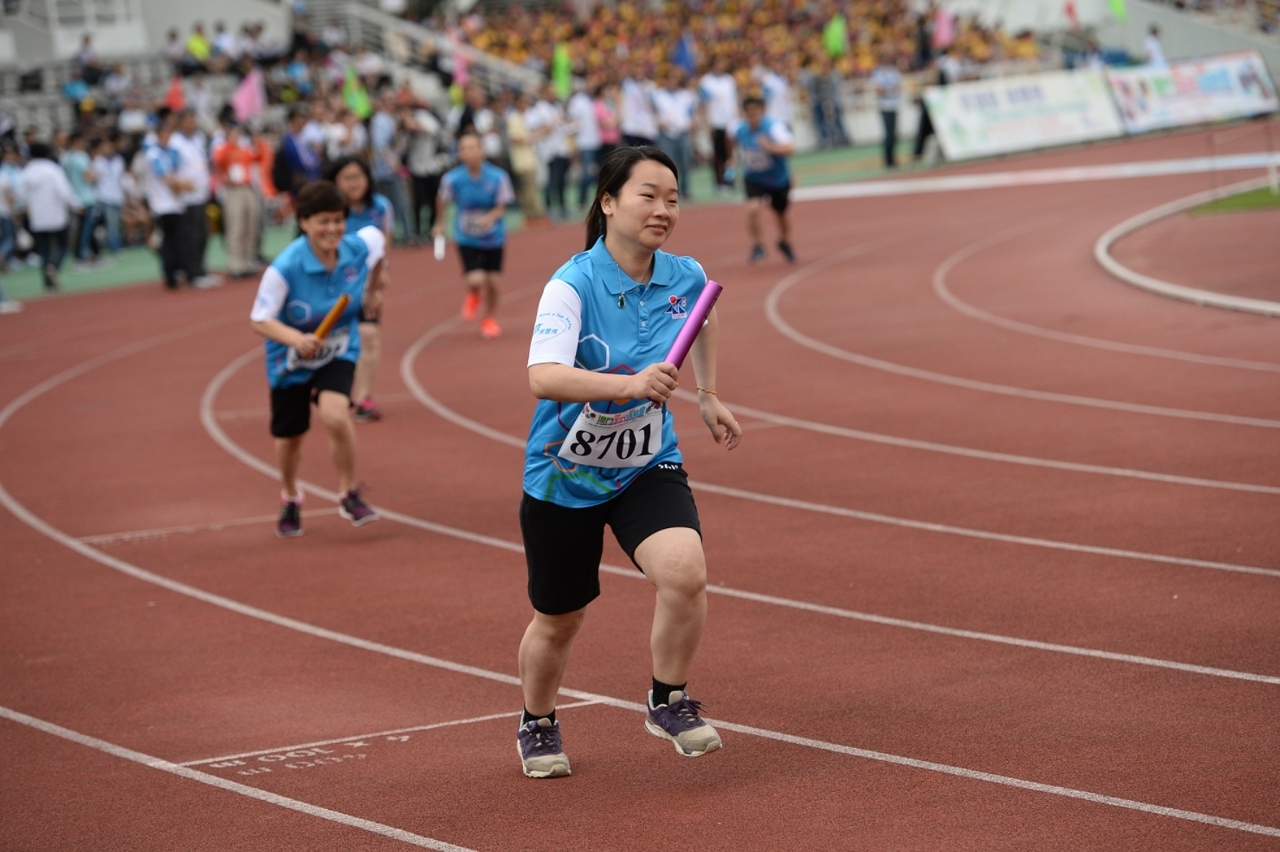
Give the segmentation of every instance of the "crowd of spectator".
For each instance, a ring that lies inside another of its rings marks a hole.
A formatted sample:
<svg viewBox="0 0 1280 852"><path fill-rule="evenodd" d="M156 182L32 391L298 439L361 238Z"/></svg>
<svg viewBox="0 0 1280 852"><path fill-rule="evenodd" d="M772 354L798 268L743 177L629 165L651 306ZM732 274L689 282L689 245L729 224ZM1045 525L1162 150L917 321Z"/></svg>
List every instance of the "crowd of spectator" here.
<svg viewBox="0 0 1280 852"><path fill-rule="evenodd" d="M689 198L693 164L709 160L718 190L727 192L725 135L747 93L763 96L769 116L791 124L799 107L810 109L823 147L849 144L841 113L842 87L851 79L875 92L881 104L902 99L900 73L932 67L943 53L952 66L1035 56L1035 41L931 8L915 14L903 0L690 0L655 9L630 2L594 7L587 14L516 7L432 23L450 38L547 75L549 82L536 90L507 85L493 89L437 51L434 39L410 47L413 62L439 76L454 98L448 111L421 102L406 81L396 88L383 57L363 46L350 46L340 25L309 29L301 17L289 43L272 41L259 24L196 26L185 36L172 30L162 51L174 75L161 89L136 85L124 63L104 63L86 34L62 93L74 105L76 127L46 140L27 130L4 152L9 178L24 164L50 176L49 163L68 182L64 218L27 226L48 287L56 289L64 244L82 269L102 264L104 254L144 242L157 250L167 286L213 286L219 281L203 267L211 227L223 231L232 277L251 275L262 263L260 247L265 224L288 217L290 195L340 157L366 157L377 191L392 202L397 239L414 242L432 232L440 177L454 164L454 141L466 131L479 135L486 158L510 172L527 223L569 218L584 207L602 159L616 145L653 143L663 148L681 168L681 191ZM20 247L18 222L32 210L19 181L8 179L0 203L0 254ZM206 75L230 75L240 82L230 103L212 93ZM274 124L267 120L273 106L289 117Z"/></svg>

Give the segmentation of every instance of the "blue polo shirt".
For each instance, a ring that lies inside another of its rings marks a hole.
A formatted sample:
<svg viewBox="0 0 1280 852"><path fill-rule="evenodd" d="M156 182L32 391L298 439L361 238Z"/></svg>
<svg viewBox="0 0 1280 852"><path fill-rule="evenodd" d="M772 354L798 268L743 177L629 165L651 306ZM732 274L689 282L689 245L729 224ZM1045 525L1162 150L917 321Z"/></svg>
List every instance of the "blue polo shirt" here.
<svg viewBox="0 0 1280 852"><path fill-rule="evenodd" d="M372 203L358 211L353 208L349 208L346 222L346 233L353 236L365 227L372 226L386 233L391 232L393 219L393 209L390 201L385 195L375 193L372 197Z"/></svg>
<svg viewBox="0 0 1280 852"><path fill-rule="evenodd" d="M456 204L454 223L454 240L460 246L481 249L501 248L505 243L505 226L502 216L489 228L482 227L477 220L499 205L510 205L514 200L514 192L507 171L485 161L477 177L473 177L464 165L457 166L443 176L439 191L440 197L447 203L452 202Z"/></svg>
<svg viewBox="0 0 1280 852"><path fill-rule="evenodd" d="M738 120L730 131L744 175L744 179L768 188L780 188L789 184L790 180L787 158L767 152L759 145L759 137L763 136L780 143L789 143L792 139L791 133L784 123L763 115L759 126L753 130L745 120Z"/></svg>
<svg viewBox="0 0 1280 852"><path fill-rule="evenodd" d="M590 250L576 255L557 271L544 290L531 344L529 364L560 363L596 372L632 375L665 359L691 309L705 287L708 276L694 259L656 251L650 284L638 285L616 264L601 238ZM573 508L597 505L615 497L642 473L659 463L682 461L670 409L662 412L662 449L642 468L605 468L575 464L557 455L584 404L540 400L535 409L527 443L523 488L533 498ZM596 412L615 413L649 404L642 399L619 404L611 400L590 403Z"/></svg>
<svg viewBox="0 0 1280 852"><path fill-rule="evenodd" d="M359 361L360 341L357 320L369 272L383 256L386 239L378 228L366 227L357 234L344 236L339 245L337 262L332 273L315 257L305 236L298 237L281 252L264 273L251 314L253 321L277 320L290 327L309 334L315 330L344 292L352 299L326 340L337 345L330 360ZM297 353L284 344L269 339L265 342L267 379L272 388L283 388L308 383L319 366L296 365Z"/></svg>

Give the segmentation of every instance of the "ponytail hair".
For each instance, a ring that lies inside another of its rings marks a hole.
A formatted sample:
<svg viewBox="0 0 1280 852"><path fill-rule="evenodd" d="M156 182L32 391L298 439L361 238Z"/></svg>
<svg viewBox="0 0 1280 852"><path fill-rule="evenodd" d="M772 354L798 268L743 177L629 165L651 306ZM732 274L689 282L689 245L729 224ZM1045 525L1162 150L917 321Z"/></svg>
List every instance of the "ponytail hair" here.
<svg viewBox="0 0 1280 852"><path fill-rule="evenodd" d="M606 157L599 173L595 198L586 218L586 250L590 250L600 238L606 234L607 221L602 209L602 199L606 194L616 199L622 188L631 177L635 164L645 160L655 161L671 170L672 174L679 180L678 169L669 156L655 146L618 147Z"/></svg>

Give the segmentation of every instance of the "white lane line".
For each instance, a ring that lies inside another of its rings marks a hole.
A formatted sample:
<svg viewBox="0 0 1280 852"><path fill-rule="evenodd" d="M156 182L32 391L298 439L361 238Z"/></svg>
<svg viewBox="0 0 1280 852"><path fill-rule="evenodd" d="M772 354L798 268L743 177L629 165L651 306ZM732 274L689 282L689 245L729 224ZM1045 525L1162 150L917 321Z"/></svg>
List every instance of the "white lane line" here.
<svg viewBox="0 0 1280 852"><path fill-rule="evenodd" d="M1280 577L1280 569L1275 569L1090 545L1002 533L923 521L823 504L711 484L700 480L689 480L693 489L761 503L936 533L954 535L1000 542L1118 558L1274 577ZM500 443L523 450L526 441L473 420L446 406L427 391L414 375L413 364L425 345L457 321L449 320L430 331L408 348L401 360L401 378L424 406L442 418L462 428ZM253 461L248 463L274 476L276 471L266 463L249 456ZM764 412L753 411L753 416L760 416Z"/></svg>
<svg viewBox="0 0 1280 852"><path fill-rule="evenodd" d="M1111 796L938 763L846 746L842 746L798 736L788 735L711 719L717 728L752 735L800 746L849 755L861 758L1037 792L1190 821L1262 835L1280 837L1280 828L1261 825Z"/></svg>
<svg viewBox="0 0 1280 852"><path fill-rule="evenodd" d="M1128 478L1182 485L1273 495L1280 494L1280 486L1273 486L1193 477L1141 470L1063 461L983 450L870 432L772 413L733 402L730 407L737 416L746 415L779 426L868 442L984 460L1082 473ZM696 402L696 395L677 390L676 395L687 402Z"/></svg>
<svg viewBox="0 0 1280 852"><path fill-rule="evenodd" d="M259 524L278 521L278 515L264 515L217 522L105 534L79 537L80 541L90 544L108 544L120 542L135 542L167 537L176 534L186 534L204 531L219 531L230 527ZM324 509L306 510L302 512L303 517L313 517L337 514L337 507Z"/></svg>
<svg viewBox="0 0 1280 852"><path fill-rule="evenodd" d="M1004 172L868 181L797 188L789 196L796 201L826 200L1017 187L1117 179L1125 179L1265 168L1271 163L1280 163L1280 155L1259 152L1226 156L1131 162L1100 165L1021 170Z"/></svg>
<svg viewBox="0 0 1280 852"><path fill-rule="evenodd" d="M1127 219L1105 232L1095 243L1094 256L1098 263L1112 275L1125 283L1162 296L1190 302L1199 306L1208 306L1257 314L1270 317L1280 316L1280 302L1240 297L1213 291L1175 284L1136 272L1121 264L1110 253L1110 247L1122 237L1160 219L1231 194L1267 185L1269 179L1261 178L1186 197L1154 208Z"/></svg>
<svg viewBox="0 0 1280 852"><path fill-rule="evenodd" d="M518 677L434 657L345 634L238 602L158 575L98 551L47 524L16 501L0 483L0 503L40 533L93 560L135 578L236 613L322 639L416 663L518 687ZM1264 835L1280 836L1280 829L1212 815L945 764L828 742L711 718L718 728L802 747L1032 791ZM645 710L642 704L600 694L562 688L561 695L639 713ZM229 788L285 807L308 806L250 787L238 785ZM197 780L212 779L216 787L234 783L175 764L166 763L158 767L181 774L193 772ZM319 809L326 818L341 818L347 816ZM380 824L361 821L359 826L374 830ZM0 414L0 427L11 412L8 408ZM7 711L10 718L22 715Z"/></svg>
<svg viewBox="0 0 1280 852"><path fill-rule="evenodd" d="M344 813L273 793L183 766L84 734L66 728L0 705L0 716L14 722L110 755L184 778L318 818L366 831L416 846L446 852L472 852L466 848Z"/></svg>
<svg viewBox="0 0 1280 852"><path fill-rule="evenodd" d="M183 762L177 765L186 766L196 766L280 753L320 747L382 737L408 734L517 717L521 716L523 711L517 710L437 723L395 729L291 745ZM579 701L566 704L557 703L555 708L558 715L563 710L596 705L596 701Z"/></svg>
<svg viewBox="0 0 1280 852"><path fill-rule="evenodd" d="M519 686L518 677L430 656L344 634L264 610L163 577L106 554L49 525L12 497L0 482L0 504L37 532L88 558L127 575L228 610L315 637L385 655L509 685ZM985 772L815 740L729 722L716 721L724 729L801 746L1054 795L1248 832L1280 837L1280 829L1227 818ZM107 354L57 375L10 402L0 413L0 428L25 405L37 396L91 369L87 364L103 364L156 344L157 337ZM565 696L643 713L643 704L578 690L561 689ZM207 390L202 399L202 422L217 429L216 419L211 415L214 396ZM246 788L248 795L272 796L252 788ZM225 369L219 376L224 383L230 373ZM196 772L172 764L175 771ZM484 539L490 538L467 533L467 538ZM244 356L231 363L238 364L248 361ZM309 483L305 484L314 492L319 490ZM288 807L290 799L278 803Z"/></svg>
<svg viewBox="0 0 1280 852"><path fill-rule="evenodd" d="M1042 391L966 378L908 366L839 348L798 331L783 318L778 307L781 298L792 286L814 273L867 251L867 246L855 246L810 263L781 279L767 295L764 310L769 321L779 333L801 346L828 356L869 368L918 379L976 391L1020 398L1173 418L1266 428L1280 428L1280 420L1242 416L1141 404L1079 395Z"/></svg>
<svg viewBox="0 0 1280 852"><path fill-rule="evenodd" d="M92 560L127 575L227 610L315 637L465 675L517 686L519 678L354 637L254 607L158 575L106 554L49 525L16 500L0 482L0 504L39 533ZM791 744L1013 787L1253 833L1280 837L1280 829L1216 816L1063 787L836 744L717 720L716 724L722 728ZM101 365L169 340L190 335L191 329L184 329L124 347L86 362L46 380L0 409L0 430L19 409L47 391ZM561 689L562 695L643 713L643 704L578 690ZM202 398L202 420L211 434L221 433L212 414L213 381ZM498 539L458 530L450 531L458 537L483 543L493 542L504 549L520 549ZM214 379L219 385L254 355L257 351L236 359ZM272 795L247 787L245 795L255 795L269 801ZM422 521L423 529L450 529ZM299 483L315 494L322 490L309 483ZM177 771L195 772L186 768L172 765ZM279 797L283 806L292 801Z"/></svg>
<svg viewBox="0 0 1280 852"><path fill-rule="evenodd" d="M260 408L218 411L217 416L219 420L258 419L266 419L270 414L270 408ZM377 402L384 403L407 401L412 400L413 396L408 393L391 393L378 395Z"/></svg>
<svg viewBox="0 0 1280 852"><path fill-rule="evenodd" d="M1063 332L1010 319L978 308L960 299L947 285L947 277L955 267L965 260L995 245L1021 235L1031 228L1025 226L1018 226L972 243L945 259L935 270L932 281L934 290L941 300L957 311L977 320L1016 332L1060 342L1123 353L1167 359L1204 365L1280 373L1280 363L1254 361L1208 355L1128 343Z"/></svg>

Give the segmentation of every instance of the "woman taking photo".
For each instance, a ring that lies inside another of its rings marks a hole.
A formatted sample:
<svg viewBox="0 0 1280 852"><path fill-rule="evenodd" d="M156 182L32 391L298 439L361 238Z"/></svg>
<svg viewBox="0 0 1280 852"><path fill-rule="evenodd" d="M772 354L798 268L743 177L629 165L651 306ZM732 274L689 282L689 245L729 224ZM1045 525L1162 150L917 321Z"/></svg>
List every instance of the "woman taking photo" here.
<svg viewBox="0 0 1280 852"><path fill-rule="evenodd" d="M562 747L554 705L574 639L583 622L587 605L600 594L598 574L605 526L658 591L651 637L653 674L645 730L672 742L679 754L696 757L721 747L717 732L698 716L700 706L685 689L706 616L706 570L697 511L684 471L668 401L680 380L678 368L664 360L708 279L698 262L661 251L679 219L679 189L675 165L660 150L648 146L615 150L604 162L587 224L587 250L566 262L546 285L535 324L529 359L529 384L538 402L527 444L521 522L528 567L528 589L535 613L520 645L519 664L525 704L517 739L525 775L538 778L568 775L571 767ZM741 428L716 396L717 315L713 310L690 352L702 416L717 443L731 450L741 441Z"/></svg>
<svg viewBox="0 0 1280 852"><path fill-rule="evenodd" d="M297 475L303 438L310 426L311 406L315 404L330 440L330 453L339 476L339 514L357 527L379 517L364 501L355 485L355 432L349 415L352 383L361 345L357 317L363 309L375 315L380 306L385 238L377 228L367 227L354 236L346 235L346 200L332 182L318 181L302 186L296 197L296 215L302 234L280 253L264 273L250 317L252 328L266 339L266 366L271 398L271 428L282 481L282 505L276 533L282 538L302 535ZM323 340L314 331L345 294L351 300Z"/></svg>
<svg viewBox="0 0 1280 852"><path fill-rule="evenodd" d="M366 227L374 227L383 233L387 247L391 245L394 215L391 203L385 196L374 192L370 167L362 157L346 156L334 161L326 170L326 179L334 183L347 202L346 235L354 235ZM380 311L372 312L362 307L358 319L361 342L361 352L354 379L352 397L356 405L354 415L358 422L380 421L383 416L373 400L373 390L379 369L381 352Z"/></svg>

